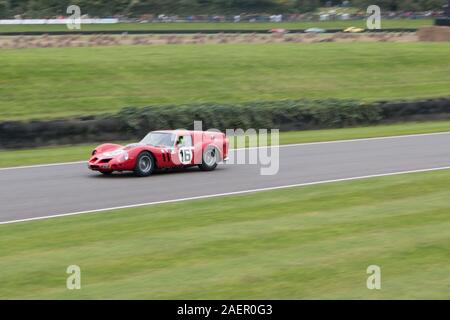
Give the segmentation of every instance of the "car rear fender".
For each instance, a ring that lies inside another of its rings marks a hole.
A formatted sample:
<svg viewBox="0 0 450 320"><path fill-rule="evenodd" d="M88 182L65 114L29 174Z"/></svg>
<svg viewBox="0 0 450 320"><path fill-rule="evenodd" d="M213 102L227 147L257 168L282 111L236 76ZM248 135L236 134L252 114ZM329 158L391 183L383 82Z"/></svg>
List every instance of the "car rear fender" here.
<svg viewBox="0 0 450 320"><path fill-rule="evenodd" d="M229 141L225 134L221 132L207 132L204 136L204 143L203 150L205 150L208 146L212 146L216 148L218 150L219 154L220 160L226 159L227 155L228 155Z"/></svg>

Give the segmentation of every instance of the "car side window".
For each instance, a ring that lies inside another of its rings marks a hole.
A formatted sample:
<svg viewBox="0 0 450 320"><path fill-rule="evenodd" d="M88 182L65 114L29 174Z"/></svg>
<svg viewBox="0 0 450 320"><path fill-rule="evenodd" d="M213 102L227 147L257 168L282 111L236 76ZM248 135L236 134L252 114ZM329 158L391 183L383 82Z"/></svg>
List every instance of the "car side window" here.
<svg viewBox="0 0 450 320"><path fill-rule="evenodd" d="M183 136L179 136L177 140L177 146L180 147L191 147L193 146L192 141L192 137L189 135L185 135Z"/></svg>

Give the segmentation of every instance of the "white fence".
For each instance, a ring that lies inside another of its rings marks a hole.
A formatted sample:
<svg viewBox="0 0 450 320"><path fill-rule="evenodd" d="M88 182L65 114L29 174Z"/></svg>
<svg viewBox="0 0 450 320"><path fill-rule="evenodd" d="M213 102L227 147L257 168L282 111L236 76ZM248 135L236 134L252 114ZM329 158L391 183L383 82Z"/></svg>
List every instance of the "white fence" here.
<svg viewBox="0 0 450 320"><path fill-rule="evenodd" d="M0 25L39 25L54 24L52 25L62 24L73 23L73 19L65 18L59 19L8 19L0 20ZM118 23L120 19L112 18L108 18L106 19L80 19L80 24L111 24Z"/></svg>

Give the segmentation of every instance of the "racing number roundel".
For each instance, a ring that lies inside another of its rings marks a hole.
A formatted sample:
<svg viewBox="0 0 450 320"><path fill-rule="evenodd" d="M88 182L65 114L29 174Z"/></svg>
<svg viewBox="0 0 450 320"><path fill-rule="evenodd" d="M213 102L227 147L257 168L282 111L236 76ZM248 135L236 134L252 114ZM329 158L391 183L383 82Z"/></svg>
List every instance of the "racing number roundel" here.
<svg viewBox="0 0 450 320"><path fill-rule="evenodd" d="M182 147L181 149L180 147L178 154L180 162L184 165L190 164L192 160L193 155L192 153L192 149L188 147Z"/></svg>

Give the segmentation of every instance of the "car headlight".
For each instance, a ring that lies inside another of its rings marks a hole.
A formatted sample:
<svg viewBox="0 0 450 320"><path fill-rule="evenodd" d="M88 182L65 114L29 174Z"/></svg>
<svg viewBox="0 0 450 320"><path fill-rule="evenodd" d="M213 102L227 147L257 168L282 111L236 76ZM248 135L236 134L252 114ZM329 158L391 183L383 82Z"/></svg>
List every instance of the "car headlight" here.
<svg viewBox="0 0 450 320"><path fill-rule="evenodd" d="M128 152L122 149L118 149L110 152L106 152L101 155L104 157L117 157L117 160L120 162L126 161L129 159L129 155Z"/></svg>
<svg viewBox="0 0 450 320"><path fill-rule="evenodd" d="M112 152L107 152L103 153L103 156L108 157L113 157L121 155L124 153L125 153L127 152L121 149L117 149L119 150L110 151Z"/></svg>
<svg viewBox="0 0 450 320"><path fill-rule="evenodd" d="M124 151L119 158L119 161L124 162L122 161L127 161L129 158L128 152Z"/></svg>

